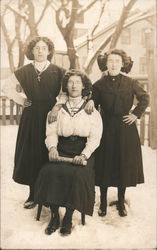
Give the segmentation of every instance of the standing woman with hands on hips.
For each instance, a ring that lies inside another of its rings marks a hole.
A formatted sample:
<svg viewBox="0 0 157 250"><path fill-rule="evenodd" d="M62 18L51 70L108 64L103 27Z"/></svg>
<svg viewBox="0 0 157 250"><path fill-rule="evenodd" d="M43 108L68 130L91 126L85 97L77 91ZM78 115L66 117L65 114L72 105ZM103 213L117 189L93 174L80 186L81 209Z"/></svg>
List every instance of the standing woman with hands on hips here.
<svg viewBox="0 0 157 250"><path fill-rule="evenodd" d="M15 182L30 186L30 191L29 196L23 207L29 209L35 207L34 198L34 185L41 166L48 160L48 151L45 145L46 118L48 112L52 109L56 102L56 97L60 94L62 76L63 76L65 70L55 65L50 63L54 52L54 45L52 41L46 37L35 37L28 45L26 51L26 55L29 60L32 60L32 62L16 70L12 76L7 80L3 88L3 91L7 97L14 100L15 102L24 106L24 108L20 122L17 139L15 153L13 178ZM20 84L25 95L22 95L16 91L16 86Z"/></svg>
<svg viewBox="0 0 157 250"><path fill-rule="evenodd" d="M131 60L123 50L114 49L98 57L98 64L101 71L107 71L105 75L100 78L93 86L93 95L92 100L88 104L88 108L92 109L94 100L96 108L100 105L103 122L103 133L100 145L96 153L96 163L95 167L96 175L96 185L100 187L100 206L98 212L99 216L105 216L107 212L107 192L109 186L118 187L118 199L117 208L120 216L126 216L127 212L124 204L126 187L135 186L138 184L144 183L144 179L142 158L140 140L135 122L136 120L140 118L148 105L149 101L149 97L137 81L131 78L126 75L131 69L133 63ZM138 100L137 105L133 108L134 96Z"/></svg>

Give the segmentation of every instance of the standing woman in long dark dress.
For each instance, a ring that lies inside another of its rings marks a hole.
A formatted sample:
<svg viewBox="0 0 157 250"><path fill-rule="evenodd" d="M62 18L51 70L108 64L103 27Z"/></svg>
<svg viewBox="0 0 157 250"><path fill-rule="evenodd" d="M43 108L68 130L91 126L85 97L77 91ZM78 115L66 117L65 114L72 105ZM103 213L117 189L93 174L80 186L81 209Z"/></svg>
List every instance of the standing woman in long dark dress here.
<svg viewBox="0 0 157 250"><path fill-rule="evenodd" d="M137 118L139 119L149 103L149 95L141 88L139 83L122 72L128 73L131 69L133 63L131 60L123 50L113 49L103 55L98 57L98 64L101 71L106 71L106 74L99 79L93 86L93 99L96 106L100 105L102 114L103 124L103 134L100 146L97 151L96 158L96 164L95 168L96 174L96 185L100 187L100 207L98 212L99 216L105 216L107 211L107 190L109 186L118 187L118 200L117 207L120 216L126 216L127 212L124 204L126 187L135 186L140 183L144 182L143 166L142 159L140 140L135 122ZM138 102L136 106L133 108L134 96Z"/></svg>
<svg viewBox="0 0 157 250"><path fill-rule="evenodd" d="M45 145L46 118L48 113L56 103L56 98L61 90L61 80L64 73L63 69L50 63L54 52L54 45L52 41L46 37L37 37L28 44L26 51L26 55L28 59L34 61L16 70L12 76L8 79L3 88L3 90L7 97L14 100L15 102L24 106L24 108L20 122L17 139L14 163L14 167L13 178L15 182L30 186L30 193L28 198L24 204L24 208L29 209L35 207L34 198L34 184L41 167L48 159L48 151ZM18 83L21 86L25 95L23 96L15 90Z"/></svg>

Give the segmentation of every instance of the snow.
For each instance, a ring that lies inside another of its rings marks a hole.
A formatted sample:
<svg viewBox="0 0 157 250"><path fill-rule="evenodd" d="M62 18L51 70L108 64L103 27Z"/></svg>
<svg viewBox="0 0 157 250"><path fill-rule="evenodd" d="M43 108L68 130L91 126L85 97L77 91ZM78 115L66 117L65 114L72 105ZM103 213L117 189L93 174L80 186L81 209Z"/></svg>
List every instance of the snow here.
<svg viewBox="0 0 157 250"><path fill-rule="evenodd" d="M156 161L157 155L155 150L153 150L146 146L142 147L144 164L145 180L145 184L138 185L136 188L131 187L127 189L126 198L128 202L127 208L128 212L128 216L123 218L119 217L115 206L108 206L107 216L101 219L97 214L99 203L99 189L96 187L96 199L93 217L86 216L86 222L85 226L81 225L81 216L79 212L75 211L73 218L73 227L72 234L67 237L61 237L58 230L49 236L44 233L44 231L50 219L50 213L48 208L43 207L41 215L40 221L35 220L37 208L29 210L23 208L23 204L28 195L28 187L23 185L16 184L12 179L13 164L15 145L18 126L1 126L1 211L1 249L119 249L152 249L157 247L156 226ZM108 197L108 203L117 199L117 190L114 188L109 188ZM64 208L60 208L61 220L64 214Z"/></svg>

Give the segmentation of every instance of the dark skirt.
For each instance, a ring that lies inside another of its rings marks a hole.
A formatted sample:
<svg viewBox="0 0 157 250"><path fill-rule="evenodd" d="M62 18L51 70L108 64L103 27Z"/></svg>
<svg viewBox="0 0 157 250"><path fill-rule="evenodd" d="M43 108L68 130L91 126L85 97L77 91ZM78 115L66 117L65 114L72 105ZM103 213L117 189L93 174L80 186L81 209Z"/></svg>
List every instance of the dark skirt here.
<svg viewBox="0 0 157 250"><path fill-rule="evenodd" d="M46 119L48 111L50 110L51 106L50 102L43 102L34 103L29 107L24 109L21 119L18 132L16 146L14 162L14 166L13 177L14 181L21 184L30 185L34 184L41 168L48 160L48 151L45 144Z"/></svg>
<svg viewBox="0 0 157 250"><path fill-rule="evenodd" d="M95 181L97 186L112 186L116 187L121 186L123 187L136 186L136 185L144 182L143 166L140 140L136 126L136 124L128 125L123 122L121 116L113 116L111 117L105 117L103 124L104 124L103 134L100 146L99 147L96 152L96 156L95 173L96 179Z"/></svg>
<svg viewBox="0 0 157 250"><path fill-rule="evenodd" d="M92 155L88 160L86 166L74 165L76 164L61 162L49 162L43 166L39 174L35 187L35 202L39 204L43 204L47 205L54 204L64 207L70 207L77 210L82 213L89 215L93 215L93 210L95 197L94 184L94 156ZM86 138L82 138L78 137L74 138L69 138L59 137L59 143L58 147L59 155L62 156L73 157L80 154L85 146Z"/></svg>

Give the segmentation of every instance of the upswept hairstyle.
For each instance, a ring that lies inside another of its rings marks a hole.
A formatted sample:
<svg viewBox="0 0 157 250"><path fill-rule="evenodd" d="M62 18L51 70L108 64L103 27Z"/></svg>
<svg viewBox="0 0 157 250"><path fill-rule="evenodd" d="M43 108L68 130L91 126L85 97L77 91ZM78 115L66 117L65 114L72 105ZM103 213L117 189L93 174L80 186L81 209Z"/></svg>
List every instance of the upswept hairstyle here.
<svg viewBox="0 0 157 250"><path fill-rule="evenodd" d="M97 59L97 62L100 70L103 71L107 70L107 66L106 65L108 56L111 54L113 54L121 56L123 64L122 68L121 69L122 72L129 73L133 65L133 60L132 62L131 57L128 56L125 51L118 49L113 49L111 50L107 51L109 52L104 53L104 55L99 55Z"/></svg>
<svg viewBox="0 0 157 250"><path fill-rule="evenodd" d="M34 60L34 56L32 52L32 51L35 46L37 42L42 41L46 43L48 47L50 53L49 54L47 57L47 58L50 62L52 58L54 53L54 44L49 38L45 37L36 37L30 41L27 46L25 50L26 57L30 60Z"/></svg>
<svg viewBox="0 0 157 250"><path fill-rule="evenodd" d="M67 84L70 77L76 75L76 76L80 76L83 84L84 88L82 91L82 96L85 97L90 98L90 96L92 92L92 84L90 80L87 76L86 74L79 70L73 69L69 69L71 70L66 71L64 77L63 75L62 84L62 89L64 93L65 91L68 95Z"/></svg>

